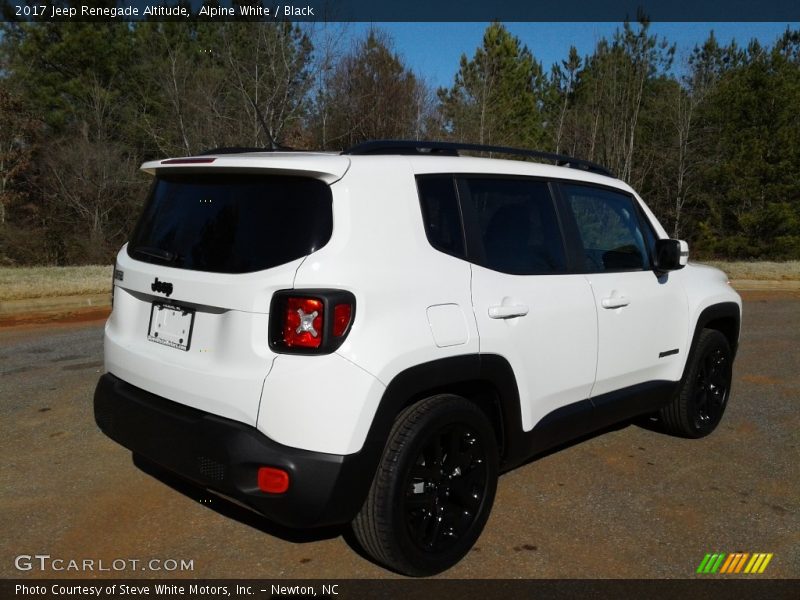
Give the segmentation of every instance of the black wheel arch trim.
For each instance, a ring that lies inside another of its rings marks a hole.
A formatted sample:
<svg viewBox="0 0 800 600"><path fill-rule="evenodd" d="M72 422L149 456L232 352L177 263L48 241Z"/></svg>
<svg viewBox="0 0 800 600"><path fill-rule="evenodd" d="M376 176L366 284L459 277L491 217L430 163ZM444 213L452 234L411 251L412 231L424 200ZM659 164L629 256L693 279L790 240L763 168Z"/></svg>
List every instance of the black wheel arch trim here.
<svg viewBox="0 0 800 600"><path fill-rule="evenodd" d="M699 314L696 321L690 345L690 351L687 355L687 360L685 369L688 369L689 359L695 347L701 331L709 325L717 321L728 321L733 323L733 327L722 329L718 329L724 334L728 341L731 349L731 360L735 358L738 349L738 345L741 323L741 310L739 306L736 302L728 301L711 305L702 310Z"/></svg>
<svg viewBox="0 0 800 600"><path fill-rule="evenodd" d="M486 410L497 430L501 469L508 470L553 447L623 420L656 411L672 397L679 382L665 381L649 381L591 399L584 399L561 407L547 414L529 431L523 431L520 395L513 369L505 357L494 354L469 354L445 358L418 365L401 372L391 380L385 391L372 422L362 450L362 466L371 474L375 473L383 451L383 447L396 417L403 409L421 399L442 392L461 394L474 400L476 390L490 390L494 393L480 397L479 405ZM358 493L366 497L372 478L367 477Z"/></svg>
<svg viewBox="0 0 800 600"><path fill-rule="evenodd" d="M490 408L499 414L501 421L499 432L511 432L521 428L520 402L516 381L513 370L507 360L501 356L488 354L466 354L439 359L413 366L397 374L389 383L380 401L364 443L364 449L371 448L370 472L374 472L379 462L383 447L396 417L403 409L417 401L440 392L457 393L462 389L468 397L470 392L488 384L496 391L496 397L490 400L498 403ZM507 444L513 444L513 439L505 439L504 435L497 440L503 457ZM379 452L374 452L374 448L380 448Z"/></svg>

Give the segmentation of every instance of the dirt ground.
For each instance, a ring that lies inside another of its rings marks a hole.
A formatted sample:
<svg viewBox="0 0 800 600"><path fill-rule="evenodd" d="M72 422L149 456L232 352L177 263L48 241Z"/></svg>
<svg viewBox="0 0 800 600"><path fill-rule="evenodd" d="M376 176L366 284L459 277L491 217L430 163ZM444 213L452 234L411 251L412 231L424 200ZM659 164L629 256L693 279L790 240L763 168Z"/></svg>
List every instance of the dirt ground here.
<svg viewBox="0 0 800 600"><path fill-rule="evenodd" d="M770 577L800 578L800 293L791 291L746 291L742 334L731 401L723 422L712 436L694 441L673 438L632 423L546 455L501 477L494 511L482 536L468 557L441 578L691 578L706 552L773 552L767 572ZM0 577L134 577L383 578L397 577L362 557L345 530L289 532L232 505L186 488L177 490L134 466L129 453L99 432L92 418L92 392L102 369L102 320L101 310L43 322L24 318L0 328L0 453L4 464L0 474ZM14 556L39 553L66 559L192 560L191 572L144 571L129 568L113 573L16 570Z"/></svg>

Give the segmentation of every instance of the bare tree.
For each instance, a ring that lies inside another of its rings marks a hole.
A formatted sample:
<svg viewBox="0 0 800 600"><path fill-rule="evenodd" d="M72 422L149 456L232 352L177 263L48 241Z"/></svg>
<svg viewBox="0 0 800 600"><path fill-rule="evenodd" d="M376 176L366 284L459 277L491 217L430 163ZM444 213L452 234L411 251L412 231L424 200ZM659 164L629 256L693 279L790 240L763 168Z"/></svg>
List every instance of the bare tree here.
<svg viewBox="0 0 800 600"><path fill-rule="evenodd" d="M679 86L675 86L674 97L672 101L673 112L671 118L677 139L677 151L675 181L673 225L672 236L677 239L680 235L680 230L682 213L689 194L690 180L689 176L692 164L689 159L690 153L690 145L693 140L693 129L695 112L700 100L700 94L696 95Z"/></svg>
<svg viewBox="0 0 800 600"><path fill-rule="evenodd" d="M405 67L398 56L392 52L390 39L380 32L372 29L364 39L357 42L353 50L341 58L333 70L325 90L325 146L345 147L370 139L415 137L420 135L432 109L429 92L424 83Z"/></svg>
<svg viewBox="0 0 800 600"><path fill-rule="evenodd" d="M308 121L311 131L307 133L305 144L324 148L328 148L332 106L331 87L336 66L345 54L344 41L350 25L346 23L330 23L326 22L313 25L309 33L315 49L315 57L312 69L314 80L312 88L313 107L311 111L311 117Z"/></svg>
<svg viewBox="0 0 800 600"><path fill-rule="evenodd" d="M574 94L578 71L581 66L581 59L575 47L571 46L569 52L568 59L561 62L561 65L556 64L553 69L553 78L555 81L558 93L561 97L560 107L559 107L555 137L555 152L560 154L562 141L565 133L567 116L571 98Z"/></svg>
<svg viewBox="0 0 800 600"><path fill-rule="evenodd" d="M41 124L27 113L23 104L4 89L0 89L0 226L4 225L7 218L7 213L11 205L25 195L24 189L20 189L17 184L26 174L30 166L36 141L41 130Z"/></svg>
<svg viewBox="0 0 800 600"><path fill-rule="evenodd" d="M259 23L227 23L222 30L222 53L229 72L229 79L241 97L237 107L247 115L252 128L248 137L255 146L269 145L270 140L278 140L284 136L288 128L298 126L307 108L307 94L312 84L312 75L309 69L311 58L311 44L309 39L298 27L288 23ZM259 111L264 119L268 131L263 131Z"/></svg>

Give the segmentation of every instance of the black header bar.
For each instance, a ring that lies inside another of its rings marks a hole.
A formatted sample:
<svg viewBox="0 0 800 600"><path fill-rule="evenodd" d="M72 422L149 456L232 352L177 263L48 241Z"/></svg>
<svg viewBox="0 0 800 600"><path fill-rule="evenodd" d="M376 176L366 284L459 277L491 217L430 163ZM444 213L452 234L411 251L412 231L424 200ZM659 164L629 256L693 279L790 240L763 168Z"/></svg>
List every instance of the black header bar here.
<svg viewBox="0 0 800 600"><path fill-rule="evenodd" d="M544 599L553 600L641 598L652 600L709 600L740 600L744 598L768 598L772 600L796 600L799 581L739 577L732 579L715 578L688 580L470 580L426 579L338 580L313 579L305 580L255 580L127 579L0 580L0 597L6 600L17 598L36 598L40 600L74 600L79 598L184 600L188 598L210 600L276 600L282 598L301 600L312 598L319 600L483 600L487 599L518 600Z"/></svg>
<svg viewBox="0 0 800 600"><path fill-rule="evenodd" d="M221 0L210 7L200 0L121 0L116 3L91 0L67 0L47 1L25 0L0 0L3 4L3 21L104 21L175 20L224 21L247 20L263 21L354 22L487 22L495 20L506 22L620 22L646 16L649 20L660 22L800 22L800 3L796 0L633 0L574 0L570 2L555 2L551 0L292 0Z"/></svg>

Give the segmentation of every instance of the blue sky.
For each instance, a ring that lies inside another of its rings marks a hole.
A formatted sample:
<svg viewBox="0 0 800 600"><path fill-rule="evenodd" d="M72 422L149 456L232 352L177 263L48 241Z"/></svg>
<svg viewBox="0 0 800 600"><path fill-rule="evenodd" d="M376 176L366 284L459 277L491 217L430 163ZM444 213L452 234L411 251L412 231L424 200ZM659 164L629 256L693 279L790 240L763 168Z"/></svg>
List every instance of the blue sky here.
<svg viewBox="0 0 800 600"><path fill-rule="evenodd" d="M414 71L435 87L451 85L462 53L471 57L481 42L483 33L488 23L424 23L375 23L374 26L388 33L394 43L395 50ZM524 42L548 71L553 63L566 58L570 45L575 45L582 56L590 53L601 36L610 37L621 24L607 23L568 22L564 23L505 23L505 27ZM732 39L743 45L754 38L765 44L771 44L789 25L794 29L800 28L799 23L653 23L650 30L677 45L676 68L683 64L694 46L705 40L712 29L721 43L726 44ZM370 27L370 23L350 23L345 25L344 44L363 35Z"/></svg>

